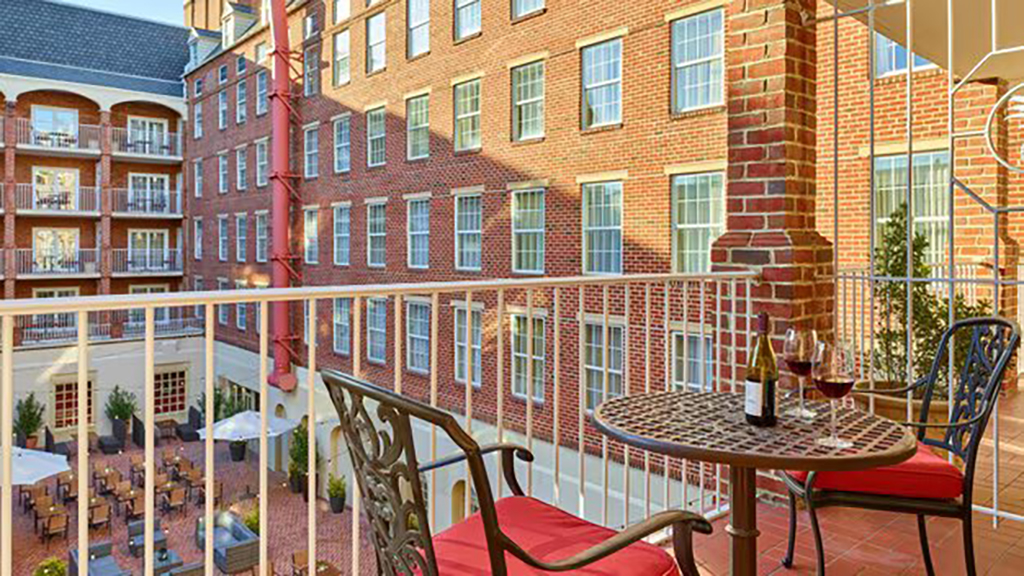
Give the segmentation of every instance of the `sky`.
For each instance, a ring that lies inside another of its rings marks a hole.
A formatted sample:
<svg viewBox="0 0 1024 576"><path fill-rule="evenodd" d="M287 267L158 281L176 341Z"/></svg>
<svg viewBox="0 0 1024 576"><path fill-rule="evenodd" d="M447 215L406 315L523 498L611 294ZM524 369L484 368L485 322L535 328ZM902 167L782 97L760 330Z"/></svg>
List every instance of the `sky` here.
<svg viewBox="0 0 1024 576"><path fill-rule="evenodd" d="M141 18L179 25L183 25L184 17L183 4L181 0L60 0L63 2Z"/></svg>

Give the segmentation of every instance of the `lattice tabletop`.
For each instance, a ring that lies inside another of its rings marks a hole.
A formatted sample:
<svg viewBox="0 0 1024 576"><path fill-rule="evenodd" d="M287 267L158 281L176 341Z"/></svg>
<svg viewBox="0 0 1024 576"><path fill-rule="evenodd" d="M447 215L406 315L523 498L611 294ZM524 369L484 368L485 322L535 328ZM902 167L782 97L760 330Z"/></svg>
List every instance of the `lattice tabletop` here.
<svg viewBox="0 0 1024 576"><path fill-rule="evenodd" d="M592 420L596 428L613 439L653 452L680 458L752 468L771 469L833 471L854 470L895 464L910 458L916 452L916 439L905 427L891 420L850 408L838 410L838 427L840 436L853 442L849 449L834 449L818 444L816 439L829 433L829 411L826 403L808 402L820 414L815 420L807 422L783 415L797 400L780 402L776 427L760 428L747 424L744 417L743 394L664 391L615 398L600 405L593 413Z"/></svg>

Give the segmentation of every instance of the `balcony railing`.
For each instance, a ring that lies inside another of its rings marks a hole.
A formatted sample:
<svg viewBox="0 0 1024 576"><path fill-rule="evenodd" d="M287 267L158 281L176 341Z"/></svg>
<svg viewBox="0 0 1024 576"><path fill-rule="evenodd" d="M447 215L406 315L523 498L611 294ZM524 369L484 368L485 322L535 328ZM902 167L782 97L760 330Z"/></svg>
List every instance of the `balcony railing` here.
<svg viewBox="0 0 1024 576"><path fill-rule="evenodd" d="M80 186L69 189L53 186L36 185L22 183L16 185L16 207L19 212L24 213L38 212L43 213L66 213L73 212L98 214L100 209L100 188L95 186Z"/></svg>
<svg viewBox="0 0 1024 576"><path fill-rule="evenodd" d="M181 250L154 250L114 249L112 253L113 259L113 274L140 274L144 275L163 274L178 274L183 271L181 254Z"/></svg>
<svg viewBox="0 0 1024 576"><path fill-rule="evenodd" d="M145 190L141 191L128 189L112 189L113 201L113 211L124 215L164 217L174 217L182 215L179 192L164 190Z"/></svg>
<svg viewBox="0 0 1024 576"><path fill-rule="evenodd" d="M180 134L171 132L159 134L152 134L142 133L123 128L112 128L113 153L146 157L165 158L169 159L176 158L180 159L182 155L182 150Z"/></svg>
<svg viewBox="0 0 1024 576"><path fill-rule="evenodd" d="M72 341L78 336L77 313L54 313L52 314L41 314L18 317L15 326L15 338L19 345L28 346L53 344ZM88 333L90 340L103 340L110 337L110 325L106 318L107 315L99 312L89 312Z"/></svg>
<svg viewBox="0 0 1024 576"><path fill-rule="evenodd" d="M42 129L34 125L31 119L19 117L16 121L16 143L21 146L67 152L80 152L97 153L101 152L102 131L100 126L79 124L76 129L66 130L50 130Z"/></svg>
<svg viewBox="0 0 1024 576"><path fill-rule="evenodd" d="M16 249L16 268L19 276L70 276L99 275L98 251L94 249L60 249L52 251L45 251L33 249Z"/></svg>

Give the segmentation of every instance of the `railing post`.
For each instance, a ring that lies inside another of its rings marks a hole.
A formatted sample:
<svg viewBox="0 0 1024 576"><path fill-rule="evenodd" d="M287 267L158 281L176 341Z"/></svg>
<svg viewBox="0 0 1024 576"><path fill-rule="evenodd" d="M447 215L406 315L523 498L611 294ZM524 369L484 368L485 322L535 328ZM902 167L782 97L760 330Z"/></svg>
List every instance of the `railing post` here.
<svg viewBox="0 0 1024 576"><path fill-rule="evenodd" d="M14 333L14 316L7 315L2 318L2 365L2 404L2 410L0 410L0 433L3 437L2 470L2 502L0 502L0 570L0 576L12 576L13 552L13 532L12 517L14 496L12 486L12 455L14 442L13 429L14 395L14 381L13 377L14 351L13 343Z"/></svg>
<svg viewBox="0 0 1024 576"><path fill-rule="evenodd" d="M312 299L309 304L310 308L309 321L307 336L308 345L307 374L307 451L308 472L307 477L307 510L308 522L307 553L309 572L315 574L316 560L316 539L317 469L315 387L317 365L316 361L317 347L317 299Z"/></svg>
<svg viewBox="0 0 1024 576"><path fill-rule="evenodd" d="M78 503L78 540L77 545L79 562L88 557L89 524L88 520L89 508L89 485L88 462L89 456L88 423L88 371L89 367L88 359L89 320L87 311L78 311L77 316L77 425Z"/></svg>
<svg viewBox="0 0 1024 576"><path fill-rule="evenodd" d="M154 558L155 482L155 440L154 436L155 404L154 400L155 386L154 378L155 344L155 310L150 304L145 307L145 338L144 345L145 367L144 397L145 459L145 510L144 527L145 531L144 574L153 574ZM87 498L88 493L78 495L81 500Z"/></svg>
<svg viewBox="0 0 1024 576"><path fill-rule="evenodd" d="M204 536L204 567L206 576L214 576L214 545L213 530L215 497L215 447L213 435L213 427L216 419L215 408L214 368L215 306L207 303L204 307L204 314L205 392L204 423L206 431L205 446L205 456L206 464L204 521L205 525ZM260 301L261 312L265 312L265 304ZM261 333L266 333L261 321Z"/></svg>
<svg viewBox="0 0 1024 576"><path fill-rule="evenodd" d="M261 420L261 432L259 442L259 496L258 501L260 532L263 536L259 540L259 555L261 576L268 576L268 521L267 517L269 449L268 428L268 369L267 365L268 349L268 307L266 301L260 301L260 318L259 361L260 404L259 409Z"/></svg>

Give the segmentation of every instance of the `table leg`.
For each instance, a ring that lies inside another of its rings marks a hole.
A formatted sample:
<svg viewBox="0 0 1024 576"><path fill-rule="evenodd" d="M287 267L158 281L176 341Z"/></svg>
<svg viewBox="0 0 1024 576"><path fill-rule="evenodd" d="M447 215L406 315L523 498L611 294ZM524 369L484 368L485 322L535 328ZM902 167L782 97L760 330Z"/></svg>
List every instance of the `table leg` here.
<svg viewBox="0 0 1024 576"><path fill-rule="evenodd" d="M731 538L730 563L730 574L734 576L755 576L757 566L757 539L759 535L756 519L756 469L731 466L730 471L730 522L726 529Z"/></svg>

